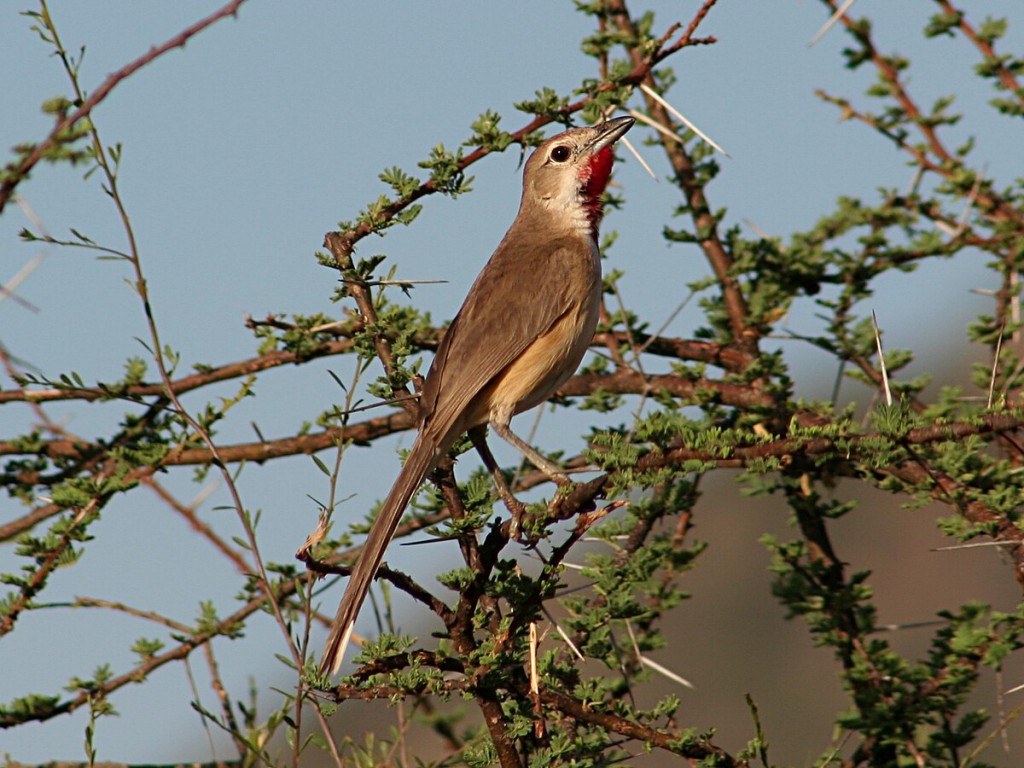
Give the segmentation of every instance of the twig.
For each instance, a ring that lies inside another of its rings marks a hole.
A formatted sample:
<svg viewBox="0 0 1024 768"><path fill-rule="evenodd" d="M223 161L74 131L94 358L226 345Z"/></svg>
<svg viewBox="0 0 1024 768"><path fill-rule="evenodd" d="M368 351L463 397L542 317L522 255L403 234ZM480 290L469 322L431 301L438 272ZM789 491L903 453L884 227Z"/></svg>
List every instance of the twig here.
<svg viewBox="0 0 1024 768"><path fill-rule="evenodd" d="M235 15L240 7L247 0L233 0L210 15L190 26L162 44L150 48L146 53L110 75L84 100L79 108L59 121L44 140L37 145L11 172L11 178L0 185L0 212L2 212L17 185L24 180L61 135L89 115L113 90L118 84L171 50L184 47L192 37L226 17Z"/></svg>

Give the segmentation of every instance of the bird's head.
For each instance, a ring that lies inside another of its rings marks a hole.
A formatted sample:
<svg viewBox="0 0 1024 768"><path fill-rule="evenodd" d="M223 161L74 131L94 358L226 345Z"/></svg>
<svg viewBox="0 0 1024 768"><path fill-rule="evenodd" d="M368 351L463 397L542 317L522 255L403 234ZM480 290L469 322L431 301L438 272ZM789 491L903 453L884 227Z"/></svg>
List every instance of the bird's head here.
<svg viewBox="0 0 1024 768"><path fill-rule="evenodd" d="M535 208L534 213L552 213L571 227L585 231L596 239L597 229L602 216L601 197L608 183L613 162L612 145L628 131L636 121L631 117L620 117L597 125L570 129L547 140L537 148L525 166L522 209Z"/></svg>

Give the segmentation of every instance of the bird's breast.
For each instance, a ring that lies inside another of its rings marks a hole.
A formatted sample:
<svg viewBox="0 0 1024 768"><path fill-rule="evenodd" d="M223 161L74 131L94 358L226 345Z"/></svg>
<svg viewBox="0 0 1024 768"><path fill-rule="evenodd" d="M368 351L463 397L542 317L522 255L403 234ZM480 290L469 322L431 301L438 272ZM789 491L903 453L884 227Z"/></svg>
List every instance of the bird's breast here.
<svg viewBox="0 0 1024 768"><path fill-rule="evenodd" d="M486 398L491 412L502 411L516 415L549 399L563 382L572 375L582 360L591 342L598 323L602 288L599 253L594 245L587 259L568 264L556 279L564 281L563 285L536 285L534 291L557 291L566 297L563 312L512 361L492 383Z"/></svg>

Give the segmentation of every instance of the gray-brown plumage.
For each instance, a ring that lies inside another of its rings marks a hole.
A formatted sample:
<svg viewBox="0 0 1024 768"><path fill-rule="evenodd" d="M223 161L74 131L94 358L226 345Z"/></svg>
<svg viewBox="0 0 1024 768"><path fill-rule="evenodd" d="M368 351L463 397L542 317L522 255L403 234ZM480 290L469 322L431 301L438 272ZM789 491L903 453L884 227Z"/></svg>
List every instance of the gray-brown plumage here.
<svg viewBox="0 0 1024 768"><path fill-rule="evenodd" d="M600 199L607 184L613 159L611 146L632 127L634 119L625 116L593 127L573 128L546 141L531 155L524 170L523 195L517 218L471 288L462 307L445 334L426 377L420 401L420 430L394 485L383 504L350 577L323 654L321 673L338 671L358 613L390 541L413 494L462 433L486 423L549 474L557 471L508 428L512 417L547 400L580 364L597 326L601 292L601 270L596 234L602 213Z"/></svg>

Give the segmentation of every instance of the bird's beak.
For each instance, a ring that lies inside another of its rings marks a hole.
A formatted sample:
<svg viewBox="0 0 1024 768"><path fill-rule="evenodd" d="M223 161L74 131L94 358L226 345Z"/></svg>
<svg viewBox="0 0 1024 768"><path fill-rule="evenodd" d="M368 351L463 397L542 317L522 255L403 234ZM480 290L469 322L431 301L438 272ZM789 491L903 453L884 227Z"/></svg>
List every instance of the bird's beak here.
<svg viewBox="0 0 1024 768"><path fill-rule="evenodd" d="M597 132L596 136L587 144L588 153L595 153L609 146L619 139L635 124L635 118L626 116L609 120L593 127Z"/></svg>

